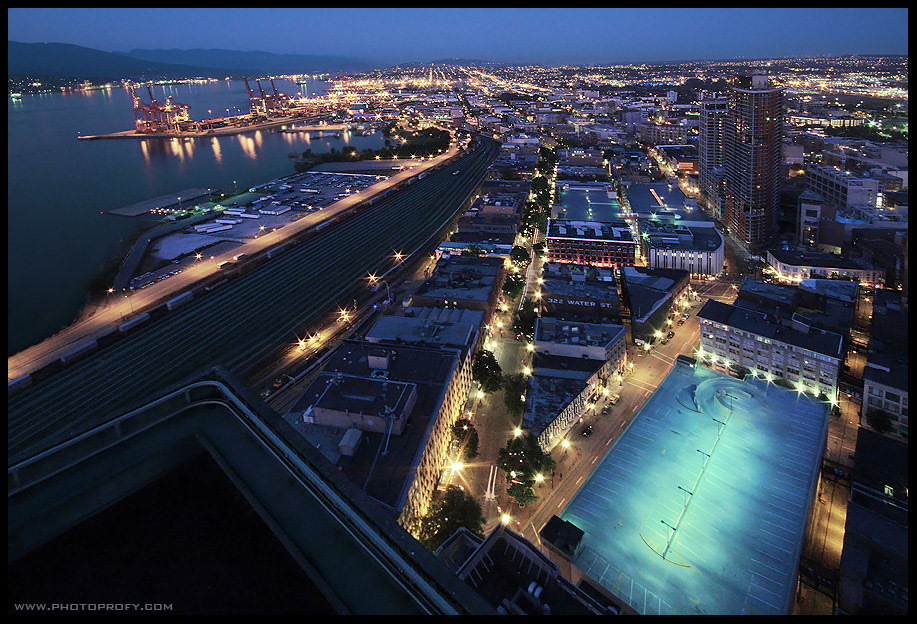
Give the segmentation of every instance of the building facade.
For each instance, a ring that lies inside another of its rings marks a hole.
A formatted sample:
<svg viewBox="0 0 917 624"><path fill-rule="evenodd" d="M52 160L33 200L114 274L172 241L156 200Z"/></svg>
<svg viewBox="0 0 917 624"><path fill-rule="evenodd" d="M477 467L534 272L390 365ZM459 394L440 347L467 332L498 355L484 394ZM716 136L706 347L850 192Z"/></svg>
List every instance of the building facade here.
<svg viewBox="0 0 917 624"><path fill-rule="evenodd" d="M700 190L706 201L708 214L718 220L722 220L722 197L723 193L725 129L727 106L727 100L724 98L701 101L700 106L700 118L698 142L699 182Z"/></svg>
<svg viewBox="0 0 917 624"><path fill-rule="evenodd" d="M818 396L824 395L828 400L836 400L839 370L843 361L842 336L812 327L795 327L783 325L768 315L709 299L697 315L700 321L700 345L698 356L705 365L720 371L734 373L743 368L750 374Z"/></svg>
<svg viewBox="0 0 917 624"><path fill-rule="evenodd" d="M739 81L729 90L726 120L724 154L724 222L732 235L750 249L758 249L775 234L781 177L782 151L782 129L784 110L784 93L782 89L769 88L765 76L753 76Z"/></svg>
<svg viewBox="0 0 917 624"><path fill-rule="evenodd" d="M553 219L548 222L546 244L549 262L559 262L581 264L602 267L613 267L632 266L636 263L637 253L637 243L628 225L624 222L604 223Z"/></svg>

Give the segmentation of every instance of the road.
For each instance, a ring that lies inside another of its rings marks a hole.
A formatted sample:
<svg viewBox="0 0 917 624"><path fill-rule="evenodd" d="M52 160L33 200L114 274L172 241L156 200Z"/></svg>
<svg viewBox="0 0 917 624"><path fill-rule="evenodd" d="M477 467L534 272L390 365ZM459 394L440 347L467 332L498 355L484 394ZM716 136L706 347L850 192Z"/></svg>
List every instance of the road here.
<svg viewBox="0 0 917 624"><path fill-rule="evenodd" d="M237 376L291 350L306 330L340 308L352 307L352 301L369 291L368 274L382 275L399 261L396 252L412 253L442 234L460 210L464 209L496 153L496 142L483 140L477 149L367 209L287 248L275 257L232 279L175 311L161 316L131 334L8 397L8 459L41 451L58 440L69 438L135 406L195 373L218 364Z"/></svg>
<svg viewBox="0 0 917 624"><path fill-rule="evenodd" d="M462 471L463 482L483 505L488 529L501 522L504 513L508 513L515 528L534 543L539 544L538 531L552 516L562 510L606 453L611 448L658 385L671 369L677 356L681 354L692 355L699 346L700 323L695 314L709 297L730 304L736 299L735 283L724 280L693 282L691 286L697 295L692 296L688 320L682 325L672 324L674 336L663 345L659 341L648 353L640 348L628 347L628 358L633 367L623 380L573 427L567 437L571 445L565 449L559 445L551 451L556 463L555 474L536 487L537 501L521 509L508 498L503 471L498 471L494 499L485 497L492 466L496 465L499 449L503 447L518 423L511 422L503 405L503 391L473 401L468 410L473 413L480 440L478 458ZM495 316L492 348L505 374L518 373L531 364L531 355L509 330L501 332L496 323L511 324L515 302L509 302L508 311ZM537 292L537 280L541 273L542 262L536 258L526 276L529 292ZM605 415L601 413L607 402L616 392L621 396ZM590 436L584 437L581 432L588 424L594 427Z"/></svg>
<svg viewBox="0 0 917 624"><path fill-rule="evenodd" d="M65 353L83 342L95 339L108 333L130 318L188 290L219 272L218 265L243 252L251 257L303 232L307 229L347 211L355 205L383 192L409 178L450 159L460 153L454 143L446 152L413 169L406 169L360 192L345 198L321 211L312 213L272 232L268 232L218 256L205 258L186 268L179 274L163 280L139 291L130 291L110 295L107 306L97 308L96 313L68 327L43 341L8 358L8 381L32 372L58 359Z"/></svg>

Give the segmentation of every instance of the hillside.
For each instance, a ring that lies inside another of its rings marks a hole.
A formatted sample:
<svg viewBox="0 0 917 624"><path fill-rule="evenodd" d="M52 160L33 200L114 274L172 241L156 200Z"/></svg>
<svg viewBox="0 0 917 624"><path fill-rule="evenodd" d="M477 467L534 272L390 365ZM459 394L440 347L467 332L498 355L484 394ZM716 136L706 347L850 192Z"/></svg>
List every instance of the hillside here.
<svg viewBox="0 0 917 624"><path fill-rule="evenodd" d="M197 67L169 64L140 59L123 54L107 52L70 44L56 43L24 43L8 41L8 78L27 76L44 76L104 81L118 80L126 78L140 80L159 78L178 78L198 76L220 76L225 72Z"/></svg>
<svg viewBox="0 0 917 624"><path fill-rule="evenodd" d="M128 53L129 57L152 62L209 68L219 68L227 71L272 74L310 73L363 70L371 68L369 64L360 60L346 57L326 55L277 54L259 51L240 51L221 49L135 49Z"/></svg>

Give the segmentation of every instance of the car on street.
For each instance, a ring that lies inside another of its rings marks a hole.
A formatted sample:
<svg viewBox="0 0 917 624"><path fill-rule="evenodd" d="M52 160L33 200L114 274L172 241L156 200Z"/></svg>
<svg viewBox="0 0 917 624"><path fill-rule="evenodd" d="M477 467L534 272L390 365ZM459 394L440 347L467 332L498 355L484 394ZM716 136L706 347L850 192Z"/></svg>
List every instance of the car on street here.
<svg viewBox="0 0 917 624"><path fill-rule="evenodd" d="M670 339L674 337L675 333L674 331L669 331L667 335L667 338Z"/></svg>
<svg viewBox="0 0 917 624"><path fill-rule="evenodd" d="M582 436L585 437L589 437L591 434L593 430L593 426L591 425L587 425L582 431Z"/></svg>
<svg viewBox="0 0 917 624"><path fill-rule="evenodd" d="M620 399L620 395L616 393L609 401L610 405L615 405L618 401Z"/></svg>

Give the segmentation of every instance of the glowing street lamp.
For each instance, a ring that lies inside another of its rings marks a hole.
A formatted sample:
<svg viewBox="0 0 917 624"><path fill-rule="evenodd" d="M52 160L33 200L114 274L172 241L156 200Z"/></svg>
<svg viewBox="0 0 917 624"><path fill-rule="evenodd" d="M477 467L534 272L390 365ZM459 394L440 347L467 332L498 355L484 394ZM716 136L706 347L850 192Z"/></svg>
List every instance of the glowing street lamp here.
<svg viewBox="0 0 917 624"><path fill-rule="evenodd" d="M522 430L519 428L515 428L514 431L514 437L518 437L522 434Z"/></svg>

